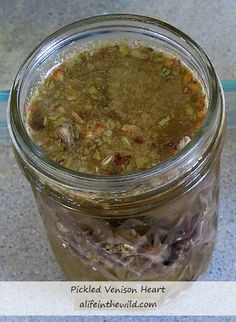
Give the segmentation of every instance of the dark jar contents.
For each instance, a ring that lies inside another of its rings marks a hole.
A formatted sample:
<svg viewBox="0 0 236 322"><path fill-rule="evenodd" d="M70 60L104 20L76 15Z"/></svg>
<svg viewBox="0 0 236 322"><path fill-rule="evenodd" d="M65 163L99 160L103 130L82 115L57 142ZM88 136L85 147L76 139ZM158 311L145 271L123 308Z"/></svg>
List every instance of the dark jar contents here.
<svg viewBox="0 0 236 322"><path fill-rule="evenodd" d="M157 208L155 200L150 201L148 210L141 206L138 210L139 214L133 217L113 218L115 212L106 210L108 219L88 216L88 206L79 210L68 209L53 201L46 195L34 189L34 192L52 248L60 264L70 279L75 280L181 280L189 281L197 279L207 268L210 260L214 244L217 225L217 209L219 182L219 162L217 162L201 183L188 192L168 202Z"/></svg>
<svg viewBox="0 0 236 322"><path fill-rule="evenodd" d="M155 29L157 39L165 32L169 39L175 40L174 49L181 47L184 51L175 53L168 47L159 46L153 40L137 42L137 39L105 40L91 48L75 48L70 58L64 57L58 65L49 55L32 55L25 64L26 68L20 71L12 91L10 103L10 126L15 155L20 167L30 183L54 253L67 276L74 280L195 280L208 268L215 242L219 185L219 170L224 130L224 100L219 81L208 59L200 49L179 31L179 39L175 39L170 27L158 22L145 21ZM114 17L120 28L128 28L125 23L131 19L136 28L142 28L144 18L118 15L102 17L100 23L108 28ZM69 37L63 29L49 39L61 51L66 49L58 43ZM71 35L76 35L82 27L78 22L69 28ZM84 27L92 28L97 18L84 21ZM32 67L35 59L40 67L35 71ZM17 82L23 83L19 93ZM36 51L43 52L43 44ZM53 56L57 50L51 48ZM186 49L192 55L185 55ZM16 101L15 95L21 98Z"/></svg>

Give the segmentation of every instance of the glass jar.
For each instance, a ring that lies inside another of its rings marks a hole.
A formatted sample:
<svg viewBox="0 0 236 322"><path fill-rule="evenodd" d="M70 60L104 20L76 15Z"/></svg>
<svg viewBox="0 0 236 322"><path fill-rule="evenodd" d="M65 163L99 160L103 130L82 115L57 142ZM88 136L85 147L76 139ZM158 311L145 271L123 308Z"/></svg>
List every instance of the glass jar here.
<svg viewBox="0 0 236 322"><path fill-rule="evenodd" d="M214 247L217 224L217 212L219 185L219 166L225 127L225 110L223 92L218 78L208 58L199 46L186 35L173 27L155 19L133 15L107 15L89 18L72 24L61 29L42 42L27 59L19 70L12 88L9 104L9 128L16 158L21 169L30 183L54 253L65 273L72 280L195 280L207 269ZM116 175L106 176L88 175L68 170L50 160L41 152L30 138L25 125L25 107L38 83L42 81L49 72L75 51L95 48L103 43L140 43L165 51L179 57L197 76L204 88L208 104L208 110L204 122L191 142L176 155L156 167L122 176Z"/></svg>

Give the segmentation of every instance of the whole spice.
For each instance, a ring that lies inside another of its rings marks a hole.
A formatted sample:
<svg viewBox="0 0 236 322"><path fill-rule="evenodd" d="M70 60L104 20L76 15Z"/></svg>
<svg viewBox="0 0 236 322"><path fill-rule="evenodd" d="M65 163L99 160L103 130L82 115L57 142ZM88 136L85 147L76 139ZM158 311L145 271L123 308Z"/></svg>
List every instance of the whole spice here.
<svg viewBox="0 0 236 322"><path fill-rule="evenodd" d="M114 159L114 163L119 167L124 164L127 163L129 163L131 159L131 156L129 155L123 156L118 153L119 154L116 154Z"/></svg>
<svg viewBox="0 0 236 322"><path fill-rule="evenodd" d="M112 155L109 155L105 157L102 162L102 165L105 166L107 165L112 161L113 157Z"/></svg>
<svg viewBox="0 0 236 322"><path fill-rule="evenodd" d="M69 145L73 144L74 140L74 136L73 129L72 125L69 123L64 123L60 125L59 126L56 131L57 135L65 144Z"/></svg>
<svg viewBox="0 0 236 322"><path fill-rule="evenodd" d="M192 139L188 136L186 136L182 138L178 144L177 147L178 150L182 150L191 140Z"/></svg>

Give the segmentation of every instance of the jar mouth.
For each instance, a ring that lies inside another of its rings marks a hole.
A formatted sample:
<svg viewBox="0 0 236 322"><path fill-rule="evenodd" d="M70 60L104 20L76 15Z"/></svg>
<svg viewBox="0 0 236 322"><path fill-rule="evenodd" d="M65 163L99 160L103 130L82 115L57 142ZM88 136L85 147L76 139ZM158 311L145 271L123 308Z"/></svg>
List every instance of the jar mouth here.
<svg viewBox="0 0 236 322"><path fill-rule="evenodd" d="M19 69L13 84L9 100L8 121L9 130L13 144L17 150L29 164L48 177L54 180L64 183L72 183L75 185L82 180L97 183L102 181L114 184L146 179L161 174L166 173L189 158L194 151L196 146L204 144L207 138L207 132L210 138L209 130L216 119L219 92L223 92L221 86L210 60L198 44L187 35L174 27L166 23L156 19L144 16L127 14L112 14L92 17L81 20L68 25L60 29L41 42L37 48L32 52ZM45 52L50 51L52 46L56 44L60 35L62 35L75 28L86 28L94 35L97 33L96 29L104 22L106 27L115 25L124 28L133 24L144 33L149 32L154 37L157 32L156 28L171 35L182 41L194 51L206 71L209 83L208 108L205 119L198 131L192 139L190 143L175 155L155 166L154 167L124 175L109 175L105 176L88 174L82 173L62 167L62 166L46 157L32 140L28 134L22 119L20 111L20 103L22 84L26 77L27 72L32 65L33 59L39 59L42 51Z"/></svg>

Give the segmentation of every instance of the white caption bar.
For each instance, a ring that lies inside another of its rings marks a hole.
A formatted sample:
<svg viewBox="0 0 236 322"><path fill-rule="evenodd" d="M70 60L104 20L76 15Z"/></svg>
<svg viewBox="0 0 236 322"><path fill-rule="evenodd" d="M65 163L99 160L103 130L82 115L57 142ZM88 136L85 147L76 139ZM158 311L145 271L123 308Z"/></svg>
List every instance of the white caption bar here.
<svg viewBox="0 0 236 322"><path fill-rule="evenodd" d="M225 316L236 316L236 282L0 282L0 315L77 315L183 315L188 316L192 315Z"/></svg>

